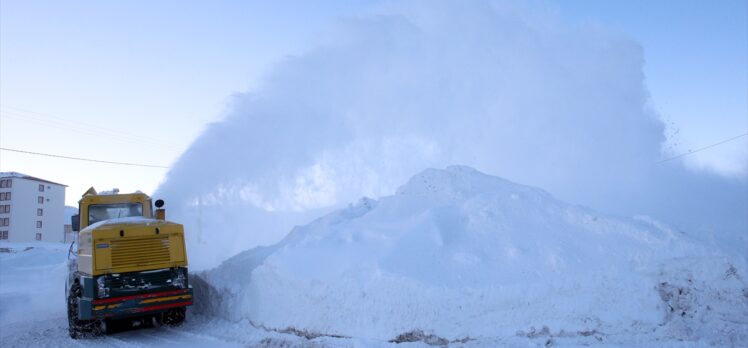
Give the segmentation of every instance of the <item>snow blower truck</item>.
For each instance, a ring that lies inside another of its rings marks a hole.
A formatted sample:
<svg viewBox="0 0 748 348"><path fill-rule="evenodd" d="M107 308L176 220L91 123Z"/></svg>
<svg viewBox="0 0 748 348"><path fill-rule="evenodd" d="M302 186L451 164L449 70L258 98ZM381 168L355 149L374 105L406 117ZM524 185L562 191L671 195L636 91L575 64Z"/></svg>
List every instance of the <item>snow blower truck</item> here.
<svg viewBox="0 0 748 348"><path fill-rule="evenodd" d="M78 232L68 252L68 265L69 269L66 285L67 310L70 336L76 338L106 334L114 321L121 322L126 321L133 325L150 324L175 326L182 323L186 316L186 307L193 304L193 292L188 282L187 261L183 225L166 221L163 200L156 200L154 212L151 198L142 192L120 194L118 190L97 193L92 186L80 199L78 214L72 217L73 231Z"/></svg>

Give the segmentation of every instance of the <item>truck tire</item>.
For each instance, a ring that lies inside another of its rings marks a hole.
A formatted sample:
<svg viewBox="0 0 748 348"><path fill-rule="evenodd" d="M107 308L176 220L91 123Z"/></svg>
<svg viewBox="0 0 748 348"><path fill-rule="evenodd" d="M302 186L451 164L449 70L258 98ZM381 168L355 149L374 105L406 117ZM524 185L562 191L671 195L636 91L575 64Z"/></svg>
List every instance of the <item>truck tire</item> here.
<svg viewBox="0 0 748 348"><path fill-rule="evenodd" d="M68 331L71 338L76 339L81 338L82 334L82 327L81 322L78 318L78 305L80 293L80 284L73 284L70 289L68 293L67 302L67 307L68 325L69 323Z"/></svg>
<svg viewBox="0 0 748 348"><path fill-rule="evenodd" d="M181 325L184 321L186 317L186 307L177 307L179 308L174 308L161 313L159 322L163 325L170 326L177 326Z"/></svg>
<svg viewBox="0 0 748 348"><path fill-rule="evenodd" d="M68 325L69 323L68 331L71 338L78 339L89 335L94 336L98 336L104 333L106 329L103 322L99 320L82 320L78 318L78 313L79 301L81 294L81 288L79 283L75 282L68 293L67 304Z"/></svg>

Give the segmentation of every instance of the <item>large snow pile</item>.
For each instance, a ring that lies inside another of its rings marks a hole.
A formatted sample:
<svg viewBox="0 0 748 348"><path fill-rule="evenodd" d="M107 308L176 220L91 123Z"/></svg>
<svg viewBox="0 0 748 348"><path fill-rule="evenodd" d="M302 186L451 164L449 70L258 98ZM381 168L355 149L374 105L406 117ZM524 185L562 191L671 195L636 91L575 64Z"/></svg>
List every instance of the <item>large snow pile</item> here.
<svg viewBox="0 0 748 348"><path fill-rule="evenodd" d="M713 247L701 245L685 234L645 217L632 219L611 216L560 201L543 191L489 176L470 168L453 166L443 170L426 170L411 179L392 196L375 201L369 198L296 229L276 245L248 250L228 260L219 267L194 278L199 298L197 309L235 321L245 320L257 327L306 333L392 340L422 339L434 342L495 337L522 339L572 337L582 340L626 343L672 339L727 344L748 343L748 293L745 258L727 256Z"/></svg>

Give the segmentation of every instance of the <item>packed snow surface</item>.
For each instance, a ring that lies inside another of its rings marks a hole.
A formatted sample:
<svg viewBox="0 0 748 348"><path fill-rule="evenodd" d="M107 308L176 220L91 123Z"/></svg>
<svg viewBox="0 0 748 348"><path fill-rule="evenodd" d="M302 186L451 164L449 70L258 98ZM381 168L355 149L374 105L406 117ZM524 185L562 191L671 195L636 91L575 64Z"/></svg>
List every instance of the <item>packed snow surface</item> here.
<svg viewBox="0 0 748 348"><path fill-rule="evenodd" d="M296 229L276 245L251 249L228 260L218 267L193 278L198 297L196 310L235 322L245 321L261 329L296 330L313 334L387 340L420 338L438 343L477 340L481 343L492 337L510 337L544 341L573 339L575 343L652 344L667 340L725 345L748 344L748 293L745 257L730 256L648 217L626 218L606 215L593 210L559 201L540 189L520 185L461 166L453 166L443 170L429 169L415 176L394 195L376 201L364 198L355 204Z"/></svg>

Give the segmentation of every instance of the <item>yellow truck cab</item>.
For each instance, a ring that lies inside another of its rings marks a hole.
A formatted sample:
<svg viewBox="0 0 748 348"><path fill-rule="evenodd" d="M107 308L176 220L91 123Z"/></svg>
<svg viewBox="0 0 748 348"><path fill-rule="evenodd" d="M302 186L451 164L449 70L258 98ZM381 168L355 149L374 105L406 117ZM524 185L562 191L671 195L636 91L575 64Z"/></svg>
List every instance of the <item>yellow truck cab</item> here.
<svg viewBox="0 0 748 348"><path fill-rule="evenodd" d="M66 290L70 336L76 339L86 334L98 334L104 332L112 320L122 319L149 320L168 325L180 325L186 317L186 307L192 304L192 289L188 282L187 262L183 226L166 220L162 201L157 199L155 212L151 198L141 192L121 194L117 191L98 193L92 187L84 194L79 202L79 214L72 217L73 230L78 232L76 240L71 247L69 269Z"/></svg>

